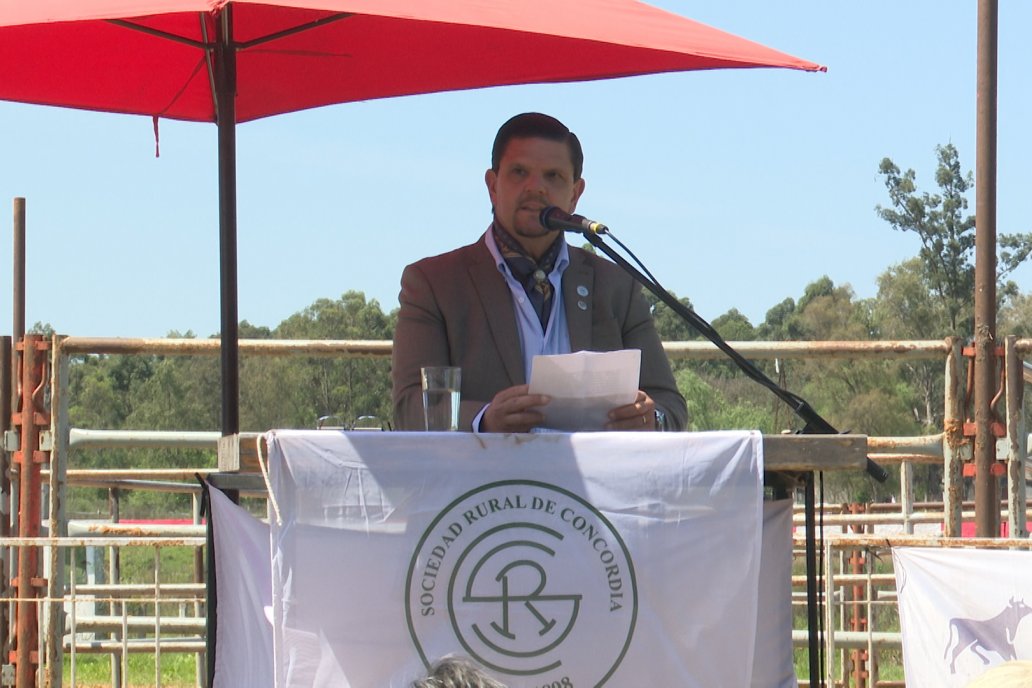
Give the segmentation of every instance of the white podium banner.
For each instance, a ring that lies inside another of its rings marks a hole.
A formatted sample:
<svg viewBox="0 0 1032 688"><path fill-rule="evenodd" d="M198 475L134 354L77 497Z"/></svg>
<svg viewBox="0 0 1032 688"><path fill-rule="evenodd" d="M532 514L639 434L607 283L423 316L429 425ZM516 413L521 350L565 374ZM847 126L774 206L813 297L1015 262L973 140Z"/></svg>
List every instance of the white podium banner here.
<svg viewBox="0 0 1032 688"><path fill-rule="evenodd" d="M210 517L214 528L217 614L214 688L273 688L273 653L271 607L272 590L270 552L270 533L268 525L256 519L217 489L209 488Z"/></svg>
<svg viewBox="0 0 1032 688"><path fill-rule="evenodd" d="M1032 660L1032 551L918 548L894 548L892 552L897 586L906 685L915 688L961 688L992 666L1013 659Z"/></svg>
<svg viewBox="0 0 1032 688"><path fill-rule="evenodd" d="M511 688L665 685L687 687L751 686L761 547L762 438L746 433L597 434L492 436L457 433L336 433L325 431L275 431L268 435L271 484L281 520L272 522L275 686L296 687L406 688L439 658L453 653L470 657Z"/></svg>

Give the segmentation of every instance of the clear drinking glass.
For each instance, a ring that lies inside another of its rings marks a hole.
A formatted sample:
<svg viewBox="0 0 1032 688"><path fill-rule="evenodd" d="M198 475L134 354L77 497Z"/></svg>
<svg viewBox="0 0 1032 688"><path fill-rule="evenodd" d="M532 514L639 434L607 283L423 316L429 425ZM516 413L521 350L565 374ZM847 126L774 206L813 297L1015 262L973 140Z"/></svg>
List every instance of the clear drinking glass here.
<svg viewBox="0 0 1032 688"><path fill-rule="evenodd" d="M457 367L434 366L421 368L421 378L423 395L425 428L428 431L458 431L458 426L461 380L461 369Z"/></svg>

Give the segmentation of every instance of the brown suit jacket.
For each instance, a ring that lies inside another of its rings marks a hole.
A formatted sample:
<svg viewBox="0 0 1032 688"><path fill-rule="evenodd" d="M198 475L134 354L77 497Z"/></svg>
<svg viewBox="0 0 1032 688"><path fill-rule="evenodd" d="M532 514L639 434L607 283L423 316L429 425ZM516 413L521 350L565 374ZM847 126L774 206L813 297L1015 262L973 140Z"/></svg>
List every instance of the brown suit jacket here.
<svg viewBox="0 0 1032 688"><path fill-rule="evenodd" d="M439 256L427 258L406 267L401 279L400 308L394 339L392 374L395 427L400 430L423 430L423 418L420 367L436 365L459 366L463 369L459 429L470 429L473 418L502 389L527 382L511 294L482 237L478 242ZM666 413L671 429L683 429L687 420L686 403L677 388L640 285L618 267L586 251L569 246L570 262L563 275L562 289L572 351L586 350L601 351L636 348L642 351L639 385ZM587 296L578 295L578 287L587 288Z"/></svg>

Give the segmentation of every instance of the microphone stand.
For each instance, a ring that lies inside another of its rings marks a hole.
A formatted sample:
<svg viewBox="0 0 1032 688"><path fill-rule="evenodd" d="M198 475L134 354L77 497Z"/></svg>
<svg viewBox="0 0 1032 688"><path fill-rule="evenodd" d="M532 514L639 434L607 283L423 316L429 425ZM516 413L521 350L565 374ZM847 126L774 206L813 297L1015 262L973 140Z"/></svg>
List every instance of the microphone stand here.
<svg viewBox="0 0 1032 688"><path fill-rule="evenodd" d="M712 326L691 309L677 300L660 285L643 274L609 246L595 232L579 231L585 238L627 272L695 329L706 337L723 352L751 379L759 383L788 405L806 424L799 434L840 434L832 425L815 411L809 403L797 395L781 387L726 342ZM885 482L889 474L884 468L868 458L866 465L866 472L878 482Z"/></svg>
<svg viewBox="0 0 1032 688"><path fill-rule="evenodd" d="M586 228L568 229L583 235L591 244L610 258L730 358L746 376L762 385L790 407L797 416L806 423L800 434L840 434L801 397L781 387L726 342L712 326L692 310L680 302L654 280L650 279L604 242L598 233L607 233L608 229L603 226L597 233ZM817 575L815 531L815 501L813 472L806 476L804 488L805 538L806 552L809 661L810 686L825 686L823 674L823 656L819 638L821 619L818 613ZM878 482L886 482L888 471L867 457L866 472Z"/></svg>

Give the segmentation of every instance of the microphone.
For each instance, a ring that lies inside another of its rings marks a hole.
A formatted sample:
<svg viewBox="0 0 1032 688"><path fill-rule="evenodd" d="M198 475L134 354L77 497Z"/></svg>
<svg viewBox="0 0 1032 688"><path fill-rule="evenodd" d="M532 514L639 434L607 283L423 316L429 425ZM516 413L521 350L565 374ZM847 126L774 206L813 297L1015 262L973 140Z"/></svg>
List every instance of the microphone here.
<svg viewBox="0 0 1032 688"><path fill-rule="evenodd" d="M548 206L541 211L540 222L543 227L552 231L561 231L590 232L596 234L606 234L609 230L604 224L588 219L580 215L571 215L554 206Z"/></svg>

